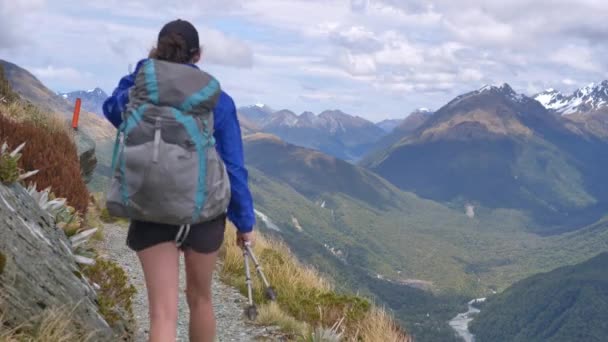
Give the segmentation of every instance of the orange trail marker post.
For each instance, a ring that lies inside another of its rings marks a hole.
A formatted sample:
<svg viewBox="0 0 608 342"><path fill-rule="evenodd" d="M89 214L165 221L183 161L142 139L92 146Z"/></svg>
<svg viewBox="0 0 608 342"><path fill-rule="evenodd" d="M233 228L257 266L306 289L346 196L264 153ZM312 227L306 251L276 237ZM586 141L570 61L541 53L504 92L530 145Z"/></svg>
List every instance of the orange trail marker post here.
<svg viewBox="0 0 608 342"><path fill-rule="evenodd" d="M78 128L78 124L80 112L81 104L81 99L79 98L77 98L75 103L74 114L73 112L72 128L75 130L79 129Z"/></svg>

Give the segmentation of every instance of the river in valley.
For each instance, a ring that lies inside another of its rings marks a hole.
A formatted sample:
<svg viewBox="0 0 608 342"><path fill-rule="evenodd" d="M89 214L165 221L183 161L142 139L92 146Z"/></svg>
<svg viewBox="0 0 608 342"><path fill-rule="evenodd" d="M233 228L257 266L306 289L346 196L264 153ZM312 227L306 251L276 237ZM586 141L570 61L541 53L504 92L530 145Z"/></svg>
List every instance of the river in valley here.
<svg viewBox="0 0 608 342"><path fill-rule="evenodd" d="M481 311L473 306L475 305L473 304L485 302L486 298L478 298L468 302L468 311L463 313L459 313L456 317L449 321L449 325L457 332L459 336L463 338L465 342L475 342L475 336L470 332L468 327L470 322L472 321L475 315Z"/></svg>

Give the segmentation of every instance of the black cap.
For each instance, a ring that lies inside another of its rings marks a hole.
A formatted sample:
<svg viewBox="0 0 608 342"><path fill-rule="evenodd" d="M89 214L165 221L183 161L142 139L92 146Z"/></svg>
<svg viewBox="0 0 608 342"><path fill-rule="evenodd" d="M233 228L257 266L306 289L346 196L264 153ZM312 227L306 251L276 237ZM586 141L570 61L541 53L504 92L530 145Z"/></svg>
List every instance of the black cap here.
<svg viewBox="0 0 608 342"><path fill-rule="evenodd" d="M189 22L181 19L177 19L166 24L161 30L158 37L159 42L162 37L163 37L174 33L180 35L185 41L188 49L190 53L194 53L200 50L199 38L198 33L195 27Z"/></svg>

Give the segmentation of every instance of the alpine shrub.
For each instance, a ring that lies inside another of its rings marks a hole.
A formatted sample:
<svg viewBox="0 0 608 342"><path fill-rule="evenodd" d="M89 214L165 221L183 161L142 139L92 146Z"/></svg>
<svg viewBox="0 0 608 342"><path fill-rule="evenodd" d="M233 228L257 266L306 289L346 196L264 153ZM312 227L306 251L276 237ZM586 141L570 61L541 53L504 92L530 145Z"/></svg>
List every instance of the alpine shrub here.
<svg viewBox="0 0 608 342"><path fill-rule="evenodd" d="M81 214L85 214L88 207L89 194L81 175L80 164L76 147L68 135L62 131L51 131L43 129L28 121L16 122L0 114L0 138L11 146L17 146L23 142L28 142L22 152L22 156L19 160L19 168L27 170L39 170L38 174L28 180L35 183L41 188L51 187L57 196L64 198Z"/></svg>

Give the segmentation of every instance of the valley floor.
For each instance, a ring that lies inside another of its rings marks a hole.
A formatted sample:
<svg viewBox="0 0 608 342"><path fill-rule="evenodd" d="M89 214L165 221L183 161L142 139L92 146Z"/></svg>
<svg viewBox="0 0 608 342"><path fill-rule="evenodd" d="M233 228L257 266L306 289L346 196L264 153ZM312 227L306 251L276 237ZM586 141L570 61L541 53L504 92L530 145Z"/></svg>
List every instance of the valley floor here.
<svg viewBox="0 0 608 342"><path fill-rule="evenodd" d="M243 316L243 308L247 300L235 289L222 283L215 274L213 285L213 300L217 323L217 341L253 341L263 339L268 340L273 333L266 328L253 325L246 322ZM148 319L147 296L143 274L137 256L125 245L127 228L119 225L106 225L103 230L104 240L102 247L102 256L109 258L120 264L129 276L129 280L137 289L133 304L133 308L137 326L136 342L146 342L148 327ZM179 304L178 341L188 341L188 309L185 297L185 277L182 257L180 268L180 289Z"/></svg>

